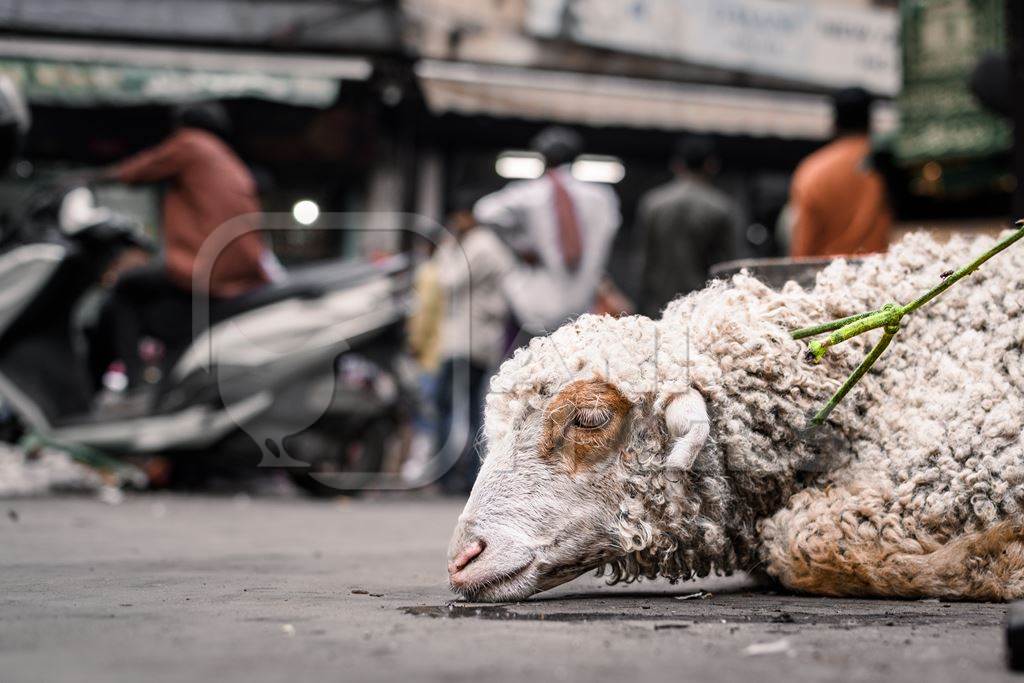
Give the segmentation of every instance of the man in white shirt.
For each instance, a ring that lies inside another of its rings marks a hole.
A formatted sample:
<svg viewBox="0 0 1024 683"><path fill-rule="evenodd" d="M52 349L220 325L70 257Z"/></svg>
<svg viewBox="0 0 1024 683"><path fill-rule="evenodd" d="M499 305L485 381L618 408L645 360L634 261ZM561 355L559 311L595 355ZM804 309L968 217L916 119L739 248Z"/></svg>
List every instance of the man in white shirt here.
<svg viewBox="0 0 1024 683"><path fill-rule="evenodd" d="M580 181L571 176L570 165L583 148L579 134L565 128L553 127L543 130L534 140L531 147L545 158L546 171L539 179L510 182L505 188L481 199L473 209L477 221L492 228L519 256L516 266L504 279L504 288L517 322L527 335L543 334L554 330L568 320L588 311L592 306L606 266L612 241L620 225L619 201L613 190L605 185Z"/></svg>

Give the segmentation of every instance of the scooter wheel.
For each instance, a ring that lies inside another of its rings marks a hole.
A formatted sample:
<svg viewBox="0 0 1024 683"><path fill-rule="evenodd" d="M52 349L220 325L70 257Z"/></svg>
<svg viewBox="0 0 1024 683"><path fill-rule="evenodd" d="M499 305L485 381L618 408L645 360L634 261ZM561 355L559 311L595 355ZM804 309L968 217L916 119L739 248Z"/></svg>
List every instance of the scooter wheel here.
<svg viewBox="0 0 1024 683"><path fill-rule="evenodd" d="M296 458L309 463L309 468L290 470L289 474L293 482L300 488L316 497L327 498L342 495L357 495L372 485L379 475L390 440L397 430L391 420L381 419L367 424L359 433L339 444L335 435L315 434L298 435L289 446ZM324 448L319 444L328 444Z"/></svg>

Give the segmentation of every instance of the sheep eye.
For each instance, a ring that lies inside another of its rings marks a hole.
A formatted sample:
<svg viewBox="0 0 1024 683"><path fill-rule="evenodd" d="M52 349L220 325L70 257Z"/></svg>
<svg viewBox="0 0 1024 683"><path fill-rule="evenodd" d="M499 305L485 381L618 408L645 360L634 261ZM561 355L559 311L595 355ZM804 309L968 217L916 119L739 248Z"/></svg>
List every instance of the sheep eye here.
<svg viewBox="0 0 1024 683"><path fill-rule="evenodd" d="M611 412L607 410L596 408L578 408L574 416L573 426L585 429L597 429L606 426L611 418Z"/></svg>

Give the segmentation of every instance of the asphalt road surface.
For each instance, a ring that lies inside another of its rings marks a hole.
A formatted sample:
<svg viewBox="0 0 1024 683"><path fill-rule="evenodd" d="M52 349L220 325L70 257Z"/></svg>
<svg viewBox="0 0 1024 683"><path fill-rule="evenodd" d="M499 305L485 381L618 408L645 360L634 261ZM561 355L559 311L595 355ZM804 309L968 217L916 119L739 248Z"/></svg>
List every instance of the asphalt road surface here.
<svg viewBox="0 0 1024 683"><path fill-rule="evenodd" d="M444 549L461 504L442 500L388 499L324 503L298 499L275 500L146 495L110 507L85 497L0 501L0 683L67 681L177 681L218 683L276 681L712 681L959 681L1014 680L1003 665L1003 605L820 599L760 592L736 578L703 585L654 583L610 587L590 576L523 603L495 607L453 604L445 584Z"/></svg>

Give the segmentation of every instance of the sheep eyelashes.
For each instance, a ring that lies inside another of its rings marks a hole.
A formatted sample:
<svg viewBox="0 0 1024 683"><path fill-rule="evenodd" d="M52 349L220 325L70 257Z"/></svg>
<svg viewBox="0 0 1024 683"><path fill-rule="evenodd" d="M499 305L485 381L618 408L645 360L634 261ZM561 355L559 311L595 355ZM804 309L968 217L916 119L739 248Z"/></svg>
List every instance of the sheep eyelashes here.
<svg viewBox="0 0 1024 683"><path fill-rule="evenodd" d="M578 407L573 420L573 426L584 429L597 429L606 426L611 419L612 415L611 411L603 408L595 407Z"/></svg>

